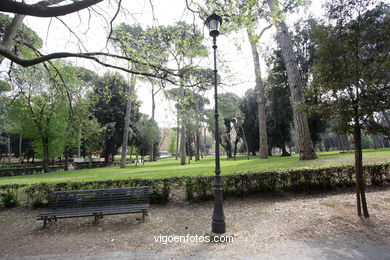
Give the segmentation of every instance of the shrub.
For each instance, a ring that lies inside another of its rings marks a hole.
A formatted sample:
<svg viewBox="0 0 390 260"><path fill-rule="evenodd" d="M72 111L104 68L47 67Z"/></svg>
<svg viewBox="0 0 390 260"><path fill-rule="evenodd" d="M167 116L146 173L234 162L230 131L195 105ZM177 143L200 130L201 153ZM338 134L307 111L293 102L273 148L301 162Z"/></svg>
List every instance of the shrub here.
<svg viewBox="0 0 390 260"><path fill-rule="evenodd" d="M337 187L348 187L354 185L354 166L327 167L326 168L289 170L281 172L243 173L231 175L222 175L224 196L244 196L248 194L268 192L287 191L312 191L336 188ZM201 201L213 198L214 176L203 176L193 177L179 177L160 179L134 179L81 182L71 182L50 184L46 183L33 184L26 187L28 185L6 185L0 186L0 191L12 191L16 198L18 189L24 189L27 196L27 203L31 203L32 206L44 206L53 190L77 190L92 189L146 186L150 186L150 202L156 204L167 203L172 189L185 189L188 201ZM366 165L363 167L365 180L368 185L378 185L390 183L390 163Z"/></svg>
<svg viewBox="0 0 390 260"><path fill-rule="evenodd" d="M46 208L48 205L48 200L36 200L31 203L31 207L35 209L40 208Z"/></svg>
<svg viewBox="0 0 390 260"><path fill-rule="evenodd" d="M20 202L17 197L17 194L15 194L11 192L8 192L4 194L1 194L3 203L4 203L4 206L8 208L16 207L20 205Z"/></svg>

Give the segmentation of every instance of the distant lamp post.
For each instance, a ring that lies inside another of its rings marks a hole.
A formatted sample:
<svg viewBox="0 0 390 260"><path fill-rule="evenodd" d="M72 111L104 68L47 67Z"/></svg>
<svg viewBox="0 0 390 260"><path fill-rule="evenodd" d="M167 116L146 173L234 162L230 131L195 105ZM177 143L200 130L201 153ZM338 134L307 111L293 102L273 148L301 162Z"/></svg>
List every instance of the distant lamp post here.
<svg viewBox="0 0 390 260"><path fill-rule="evenodd" d="M224 217L222 194L222 182L220 174L221 172L220 168L219 135L219 131L218 120L219 116L218 111L218 104L217 81L217 76L216 53L217 47L216 42L216 38L219 34L220 26L222 22L222 18L214 13L206 19L206 23L209 29L209 35L213 38L214 60L214 84L215 112L215 175L214 204L214 209L212 219L212 232L216 233L221 234L226 232L225 215Z"/></svg>

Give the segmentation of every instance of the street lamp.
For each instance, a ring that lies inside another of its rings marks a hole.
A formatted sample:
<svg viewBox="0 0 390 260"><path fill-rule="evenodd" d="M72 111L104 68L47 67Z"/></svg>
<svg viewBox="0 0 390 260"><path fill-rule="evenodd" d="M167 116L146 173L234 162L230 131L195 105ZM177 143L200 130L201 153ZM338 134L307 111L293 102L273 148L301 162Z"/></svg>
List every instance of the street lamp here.
<svg viewBox="0 0 390 260"><path fill-rule="evenodd" d="M214 13L206 19L206 23L209 29L209 35L213 38L214 60L214 82L215 116L215 178L214 201L214 209L212 219L212 232L216 233L221 234L226 232L225 215L224 217L222 194L222 182L220 174L221 172L220 168L219 135L219 131L218 120L219 116L218 111L218 104L217 81L216 51L217 50L216 39L219 33L220 26L222 22L222 18Z"/></svg>

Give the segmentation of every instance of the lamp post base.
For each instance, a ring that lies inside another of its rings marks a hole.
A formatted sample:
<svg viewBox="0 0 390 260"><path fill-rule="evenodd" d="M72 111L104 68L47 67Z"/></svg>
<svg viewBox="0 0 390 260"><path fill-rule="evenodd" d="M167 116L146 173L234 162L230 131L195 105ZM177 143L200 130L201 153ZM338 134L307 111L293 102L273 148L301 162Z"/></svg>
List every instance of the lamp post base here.
<svg viewBox="0 0 390 260"><path fill-rule="evenodd" d="M217 221L213 220L212 223L212 232L218 234L222 234L226 232L226 223L223 221Z"/></svg>

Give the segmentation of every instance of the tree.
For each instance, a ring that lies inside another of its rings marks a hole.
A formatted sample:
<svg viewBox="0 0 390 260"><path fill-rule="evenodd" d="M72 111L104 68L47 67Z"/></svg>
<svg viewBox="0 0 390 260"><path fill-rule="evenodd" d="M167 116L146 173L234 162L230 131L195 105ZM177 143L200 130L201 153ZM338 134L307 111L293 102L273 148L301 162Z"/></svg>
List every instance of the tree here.
<svg viewBox="0 0 390 260"><path fill-rule="evenodd" d="M294 124L297 144L296 145L300 154L300 160L315 159L316 157L313 147L306 113L299 108L304 102L303 90L304 86L300 73L299 73L297 57L294 52L292 38L287 27L283 13L283 10L279 4L279 1L273 0L266 0L270 9L274 23L277 29L277 42L282 52L283 57L286 66L289 86L290 90Z"/></svg>
<svg viewBox="0 0 390 260"><path fill-rule="evenodd" d="M369 216L365 194L364 182L362 168L362 129L378 131L378 124L370 120L374 114L390 109L390 88L387 65L390 61L389 53L390 45L390 18L388 14L389 4L378 3L375 8L369 9L373 1L357 0L359 1L331 1L327 11L327 16L330 24L320 26L317 32L318 55L319 59L316 65L314 80L323 100L320 109L331 114L335 113L339 115L338 129L348 133L352 133L355 147L355 166L357 201L357 212L360 217L363 209L363 216L368 219Z"/></svg>
<svg viewBox="0 0 390 260"><path fill-rule="evenodd" d="M244 117L239 109L240 105L241 99L240 97L233 93L228 92L226 93L221 93L218 99L219 115L220 113L219 122L220 128L219 126L220 143L224 149L228 158L233 158L237 150L237 146L242 136L242 132L240 128L242 118ZM212 110L209 110L207 114L208 114L208 120L209 128L213 135L218 134L215 131L215 124Z"/></svg>
<svg viewBox="0 0 390 260"><path fill-rule="evenodd" d="M160 137L157 123L146 115L141 114L140 117L139 121L136 123L135 128L135 132L136 142L142 157L142 161L144 161L144 156L148 154L149 153L152 146L154 146L158 145ZM153 149L157 153L157 149Z"/></svg>
<svg viewBox="0 0 390 260"><path fill-rule="evenodd" d="M258 106L256 97L255 93L253 89L246 90L246 92L240 103L240 110L242 114L243 118L242 126L242 130L246 137L247 142L248 150L252 155L256 155L256 153L259 149L259 135L258 126L259 128L258 119Z"/></svg>
<svg viewBox="0 0 390 260"><path fill-rule="evenodd" d="M209 104L209 100L205 96L205 91L211 88L213 80L213 71L209 69L198 68L194 68L186 72L184 76L184 83L188 86L196 86L198 87L185 90L186 96L184 101L185 103L185 108L182 115L185 119L185 124L188 132L187 139L188 147L191 147L191 144L194 143L195 149L195 160L198 161L200 160L201 147L201 130L203 126L206 122L205 118L206 114L205 106ZM188 150L191 159L191 149Z"/></svg>
<svg viewBox="0 0 390 260"><path fill-rule="evenodd" d="M143 47L144 42L142 42L143 31L142 27L138 25L132 26L126 24L122 24L114 29L113 34L111 40L114 46L118 47L122 53L128 57L133 55L136 53L142 53ZM126 96L126 110L124 118L124 127L122 143L121 152L120 168L126 168L126 160L129 137L129 126L131 113L132 101L135 87L137 79L135 75L131 75L130 81L127 85ZM131 62L129 62L129 67L133 68L138 65Z"/></svg>
<svg viewBox="0 0 390 260"><path fill-rule="evenodd" d="M91 98L95 97L97 99L94 106L95 116L100 124L106 127L104 146L104 151L106 162L109 162L112 157L117 153L117 149L122 145L123 141L124 124L127 105L126 91L129 89L127 84L122 76L118 74L113 74L107 73L102 78L98 78L94 84L94 89ZM131 112L130 122L133 128L139 117L138 113L138 102L134 101Z"/></svg>
<svg viewBox="0 0 390 260"><path fill-rule="evenodd" d="M259 133L259 154L260 158L264 159L268 158L267 122L266 117L266 106L265 85L261 74L259 46L260 39L265 31L272 27L270 25L260 30L258 30L260 18L264 18L264 13L260 5L255 1L244 0L236 1L222 1L214 0L208 2L209 9L217 10L218 13L223 15L226 22L223 26L224 31L230 32L237 31L244 29L245 30L251 47L255 77L255 93L257 100L258 110L257 114L259 118L257 121L259 125L258 127Z"/></svg>
<svg viewBox="0 0 390 260"><path fill-rule="evenodd" d="M171 129L169 132L168 147L168 151L171 155L176 154L176 137L177 133L176 135L177 130Z"/></svg>
<svg viewBox="0 0 390 260"><path fill-rule="evenodd" d="M100 123L97 121L95 117L91 117L82 121L80 127L83 134L83 138L82 139L86 154L88 154L90 168L92 164L92 153L100 149L103 143L105 130L106 130L105 127L101 127Z"/></svg>
<svg viewBox="0 0 390 260"><path fill-rule="evenodd" d="M184 108L188 99L186 99L186 89L190 87L204 86L205 78L201 77L196 80L196 82L190 83L194 78L192 75L199 69L197 65L193 65L203 57L207 56L207 49L202 43L203 37L203 33L195 26L187 24L183 22L179 22L174 25L156 27L156 31L155 39L164 47L161 47L169 53L169 58L177 68L180 85L174 95L174 99L177 100L177 111L178 123L180 123L180 149L181 165L186 165L186 140L185 117L183 114L185 112Z"/></svg>
<svg viewBox="0 0 390 260"><path fill-rule="evenodd" d="M167 61L167 52L164 48L164 45L159 44L158 35L154 28L146 28L145 30L139 25L132 25L122 24L115 28L111 39L115 46L119 48L123 54L129 57L136 56L145 63L153 61L154 64L159 64L159 66L163 66ZM128 143L129 119L131 112L131 103L136 77L132 74L129 86L127 100L127 108L125 117L125 125L122 148L121 161L121 168L125 168L127 145ZM152 86L152 118L154 121L155 103L155 95L163 88L161 87L155 91L155 84L157 80L150 77L146 77ZM152 68L135 63L130 62L130 66L133 68L137 67L137 70L143 70L150 73ZM153 161L155 160L153 149L154 144L152 144L150 151L150 160ZM159 71L153 71L157 73Z"/></svg>
<svg viewBox="0 0 390 260"><path fill-rule="evenodd" d="M268 102L267 106L269 125L268 132L270 144L270 148L275 147L282 149L282 156L287 156L291 155L286 150L286 145L291 144L292 109L290 99L290 88L289 90L287 73L281 50L277 49L272 52L267 61L268 65L270 68L270 73L268 77L268 81L267 98Z"/></svg>
<svg viewBox="0 0 390 260"><path fill-rule="evenodd" d="M313 72L313 68L318 58L316 54L316 46L314 33L318 23L314 18L309 17L308 19L298 21L295 25L292 34L292 38L297 57L299 71L304 85L306 86L304 96L305 104L309 106L315 105L320 102L320 98L316 90L312 85ZM328 126L328 122L321 116L321 113L311 111L308 115L308 121L311 139L314 147L321 142L321 136Z"/></svg>
<svg viewBox="0 0 390 260"><path fill-rule="evenodd" d="M34 148L43 159L45 172L49 171L48 167L50 159L63 154L65 143L65 139L66 119L69 107L61 92L55 90L57 82L52 75L48 75L42 65L31 69L21 69L14 73L18 76L13 78L13 85L17 88L16 97L9 106L8 116L10 120L21 126L18 130L26 137L32 139Z"/></svg>
<svg viewBox="0 0 390 260"><path fill-rule="evenodd" d="M252 34L248 28L247 32L251 47L254 64L256 84L256 93L258 106L259 124L259 154L260 158L264 159L268 158L268 147L267 132L266 109L265 85L261 77L261 70L260 66L259 53L256 46L258 41Z"/></svg>

